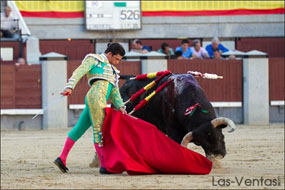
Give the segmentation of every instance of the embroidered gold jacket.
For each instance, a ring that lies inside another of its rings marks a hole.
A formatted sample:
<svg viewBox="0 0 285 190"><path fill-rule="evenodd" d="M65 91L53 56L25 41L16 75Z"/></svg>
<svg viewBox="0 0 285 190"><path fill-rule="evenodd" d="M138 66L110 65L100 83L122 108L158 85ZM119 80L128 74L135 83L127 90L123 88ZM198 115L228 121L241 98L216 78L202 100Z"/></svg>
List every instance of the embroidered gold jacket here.
<svg viewBox="0 0 285 190"><path fill-rule="evenodd" d="M110 64L107 58L104 54L88 54L83 60L80 66L74 71L65 88L69 88L74 89L79 80L85 75L87 76L88 81L88 85L91 86L94 81L94 80L99 79L107 80L109 82L113 85L113 90L111 90L117 92L113 95L120 98L116 98L117 102L113 102L117 109L118 107L124 106L123 102L121 98L119 90L118 86L119 78L119 71L117 68Z"/></svg>

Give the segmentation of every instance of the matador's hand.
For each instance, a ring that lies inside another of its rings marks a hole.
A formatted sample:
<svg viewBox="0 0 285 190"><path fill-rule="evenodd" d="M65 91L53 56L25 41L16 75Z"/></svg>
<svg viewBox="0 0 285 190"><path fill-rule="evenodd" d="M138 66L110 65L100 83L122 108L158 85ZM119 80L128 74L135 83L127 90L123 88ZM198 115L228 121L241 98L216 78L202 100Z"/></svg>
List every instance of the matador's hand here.
<svg viewBox="0 0 285 190"><path fill-rule="evenodd" d="M124 107L120 107L120 111L124 114L128 114L127 113Z"/></svg>
<svg viewBox="0 0 285 190"><path fill-rule="evenodd" d="M71 95L72 91L72 89L70 88L66 88L64 91L64 92L59 93L64 96L68 96Z"/></svg>

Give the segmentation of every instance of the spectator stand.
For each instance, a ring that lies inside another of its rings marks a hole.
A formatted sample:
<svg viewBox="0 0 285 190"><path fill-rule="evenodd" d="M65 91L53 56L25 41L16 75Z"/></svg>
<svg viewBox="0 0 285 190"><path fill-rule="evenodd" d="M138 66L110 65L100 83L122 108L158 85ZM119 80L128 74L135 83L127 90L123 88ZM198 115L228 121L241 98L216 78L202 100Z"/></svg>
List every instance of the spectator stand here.
<svg viewBox="0 0 285 190"><path fill-rule="evenodd" d="M11 54L13 54L14 50L10 48L12 47L3 47L4 44L9 44L9 43L2 43L5 42L14 42L13 44L18 44L19 50L18 55L15 56L22 57L23 57L23 42L21 29L19 27L19 19L15 19L12 21L16 23L15 24L16 28L15 27L16 32L14 33L14 37L10 38L4 37L0 38L1 42L1 54L3 61L12 61L11 58L12 57ZM10 43L11 44L13 43Z"/></svg>
<svg viewBox="0 0 285 190"><path fill-rule="evenodd" d="M161 48L161 44L165 42L166 43L175 51L176 47L180 46L182 38L179 38L175 39L139 39L143 44L150 47L152 51L157 51ZM188 39L189 43L189 46L192 46L193 40L194 39ZM129 40L129 46L131 50L133 40ZM202 39L201 38L197 38L201 41L202 43ZM186 37L185 39L187 39Z"/></svg>
<svg viewBox="0 0 285 190"><path fill-rule="evenodd" d="M1 43L1 59L2 57L1 63L9 63L14 62L20 57L24 57L26 60L26 57L25 44L28 38L31 34L25 22L14 1L1 1L1 7L2 5L1 14L4 10L3 7L8 6L12 9L11 14L12 14L14 18L12 22L15 22L15 28L16 32L12 38L5 38L3 37L0 39Z"/></svg>

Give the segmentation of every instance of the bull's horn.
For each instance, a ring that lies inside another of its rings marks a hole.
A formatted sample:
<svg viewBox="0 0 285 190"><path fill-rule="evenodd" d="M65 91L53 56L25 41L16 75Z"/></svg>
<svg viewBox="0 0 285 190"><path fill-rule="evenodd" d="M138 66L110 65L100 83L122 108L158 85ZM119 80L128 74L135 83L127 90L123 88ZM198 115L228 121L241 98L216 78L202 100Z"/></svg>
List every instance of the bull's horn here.
<svg viewBox="0 0 285 190"><path fill-rule="evenodd" d="M223 117L218 117L220 118L213 119L211 122L214 128L216 128L218 126L223 124L229 126L230 128L231 129L227 132L233 132L235 129L235 125L233 121L227 118Z"/></svg>
<svg viewBox="0 0 285 190"><path fill-rule="evenodd" d="M186 134L183 139L181 143L181 147L182 146L187 148L188 142L189 144L192 140L193 139L192 132L190 132Z"/></svg>

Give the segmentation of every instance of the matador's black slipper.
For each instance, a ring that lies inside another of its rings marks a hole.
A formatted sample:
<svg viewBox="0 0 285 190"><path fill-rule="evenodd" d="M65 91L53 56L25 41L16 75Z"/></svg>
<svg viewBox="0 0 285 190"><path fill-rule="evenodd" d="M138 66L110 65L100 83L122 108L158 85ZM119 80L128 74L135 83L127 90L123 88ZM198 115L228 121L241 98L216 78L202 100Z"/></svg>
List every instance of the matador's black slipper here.
<svg viewBox="0 0 285 190"><path fill-rule="evenodd" d="M100 174L113 174L105 169L107 168L102 167L101 166L99 170Z"/></svg>
<svg viewBox="0 0 285 190"><path fill-rule="evenodd" d="M54 162L56 166L58 166L59 169L64 173L65 173L70 170L65 166L59 156Z"/></svg>

